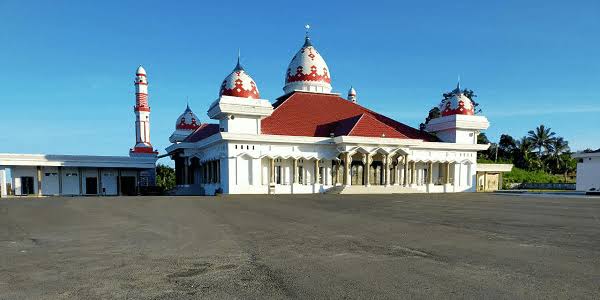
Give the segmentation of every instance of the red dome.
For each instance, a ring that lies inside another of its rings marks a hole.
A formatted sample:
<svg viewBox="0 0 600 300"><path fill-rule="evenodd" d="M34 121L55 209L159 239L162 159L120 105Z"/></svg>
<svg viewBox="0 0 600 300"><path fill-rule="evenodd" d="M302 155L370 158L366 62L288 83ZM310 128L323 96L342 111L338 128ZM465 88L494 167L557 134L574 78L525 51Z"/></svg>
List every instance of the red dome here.
<svg viewBox="0 0 600 300"><path fill-rule="evenodd" d="M260 95L257 87L254 81L250 75L246 73L244 69L240 64L238 59L238 63L232 73L231 73L224 79L220 89L219 96L229 96L247 98L259 99Z"/></svg>
<svg viewBox="0 0 600 300"><path fill-rule="evenodd" d="M189 104L186 108L186 109L182 115L178 118L176 125L176 130L194 130L198 128L201 124L198 120L198 118L192 111L189 107Z"/></svg>
<svg viewBox="0 0 600 300"><path fill-rule="evenodd" d="M440 105L441 114L442 116L457 115L474 115L474 106L472 101L465 95L463 93L459 86L453 91L452 96L442 101Z"/></svg>

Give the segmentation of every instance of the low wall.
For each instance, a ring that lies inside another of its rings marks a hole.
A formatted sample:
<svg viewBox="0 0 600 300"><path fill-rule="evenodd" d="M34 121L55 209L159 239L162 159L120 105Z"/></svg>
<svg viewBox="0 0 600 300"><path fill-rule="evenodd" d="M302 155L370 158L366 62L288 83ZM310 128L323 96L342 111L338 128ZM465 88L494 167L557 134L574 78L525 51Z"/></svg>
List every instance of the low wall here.
<svg viewBox="0 0 600 300"><path fill-rule="evenodd" d="M510 188L508 189L538 189L559 190L576 190L576 184L574 183L510 183L508 187Z"/></svg>

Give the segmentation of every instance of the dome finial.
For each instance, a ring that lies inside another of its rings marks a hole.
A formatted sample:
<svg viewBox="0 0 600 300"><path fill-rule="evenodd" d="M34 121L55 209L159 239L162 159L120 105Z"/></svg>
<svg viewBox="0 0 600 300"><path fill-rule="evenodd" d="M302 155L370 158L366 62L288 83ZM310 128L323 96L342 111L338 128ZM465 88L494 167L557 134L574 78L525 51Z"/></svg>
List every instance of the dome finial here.
<svg viewBox="0 0 600 300"><path fill-rule="evenodd" d="M458 75L457 84L457 85L454 91L452 92L455 94L461 94L462 92L460 85L460 75Z"/></svg>
<svg viewBox="0 0 600 300"><path fill-rule="evenodd" d="M305 47L312 46L312 42L311 44L309 34L310 25L308 24L306 24L305 27L305 42L303 47Z"/></svg>
<svg viewBox="0 0 600 300"><path fill-rule="evenodd" d="M235 69L233 70L237 71L242 70L244 70L244 69L241 65L240 61L241 51L239 47L238 49L237 63Z"/></svg>

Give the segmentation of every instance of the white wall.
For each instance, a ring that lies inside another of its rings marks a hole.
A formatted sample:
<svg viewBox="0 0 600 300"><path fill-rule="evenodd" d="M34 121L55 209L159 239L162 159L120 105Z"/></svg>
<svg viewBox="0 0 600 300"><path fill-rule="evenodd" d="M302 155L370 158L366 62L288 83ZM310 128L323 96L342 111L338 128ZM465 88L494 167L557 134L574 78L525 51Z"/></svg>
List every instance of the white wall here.
<svg viewBox="0 0 600 300"><path fill-rule="evenodd" d="M60 179L58 171L58 167L43 167L41 171L42 179L42 195L59 195L59 181Z"/></svg>
<svg viewBox="0 0 600 300"><path fill-rule="evenodd" d="M224 129L226 132L237 133L241 133L258 134L260 129L260 121L258 118L254 118L246 116L242 116L234 115L232 119L224 119L220 120L220 127Z"/></svg>
<svg viewBox="0 0 600 300"><path fill-rule="evenodd" d="M101 191L99 191L105 195L117 195L118 191L117 180L118 182L118 171L115 169L101 169L101 179L102 177L101 186Z"/></svg>
<svg viewBox="0 0 600 300"><path fill-rule="evenodd" d="M8 195L7 186L7 173L6 169L2 168L0 168L0 197L5 197Z"/></svg>
<svg viewBox="0 0 600 300"><path fill-rule="evenodd" d="M62 168L62 182L63 186L62 191L63 195L79 195L80 193L79 179L80 175L78 169L79 168Z"/></svg>
<svg viewBox="0 0 600 300"><path fill-rule="evenodd" d="M589 191L592 187L599 191L600 187L600 157L588 157L584 158L581 158L582 162L577 163L577 168L576 189L579 191Z"/></svg>

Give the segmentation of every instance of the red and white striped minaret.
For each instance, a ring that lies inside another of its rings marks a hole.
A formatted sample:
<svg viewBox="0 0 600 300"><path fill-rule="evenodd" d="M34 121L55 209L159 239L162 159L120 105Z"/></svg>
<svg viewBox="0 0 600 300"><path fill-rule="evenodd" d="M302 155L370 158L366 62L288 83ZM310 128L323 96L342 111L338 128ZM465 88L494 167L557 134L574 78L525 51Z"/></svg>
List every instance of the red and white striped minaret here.
<svg viewBox="0 0 600 300"><path fill-rule="evenodd" d="M140 65L137 70L135 79L136 97L136 103L134 110L136 117L135 127L136 131L136 143L133 149L130 149L130 156L145 155L157 155L158 152L154 150L150 142L150 108L148 104L148 82L145 69Z"/></svg>

